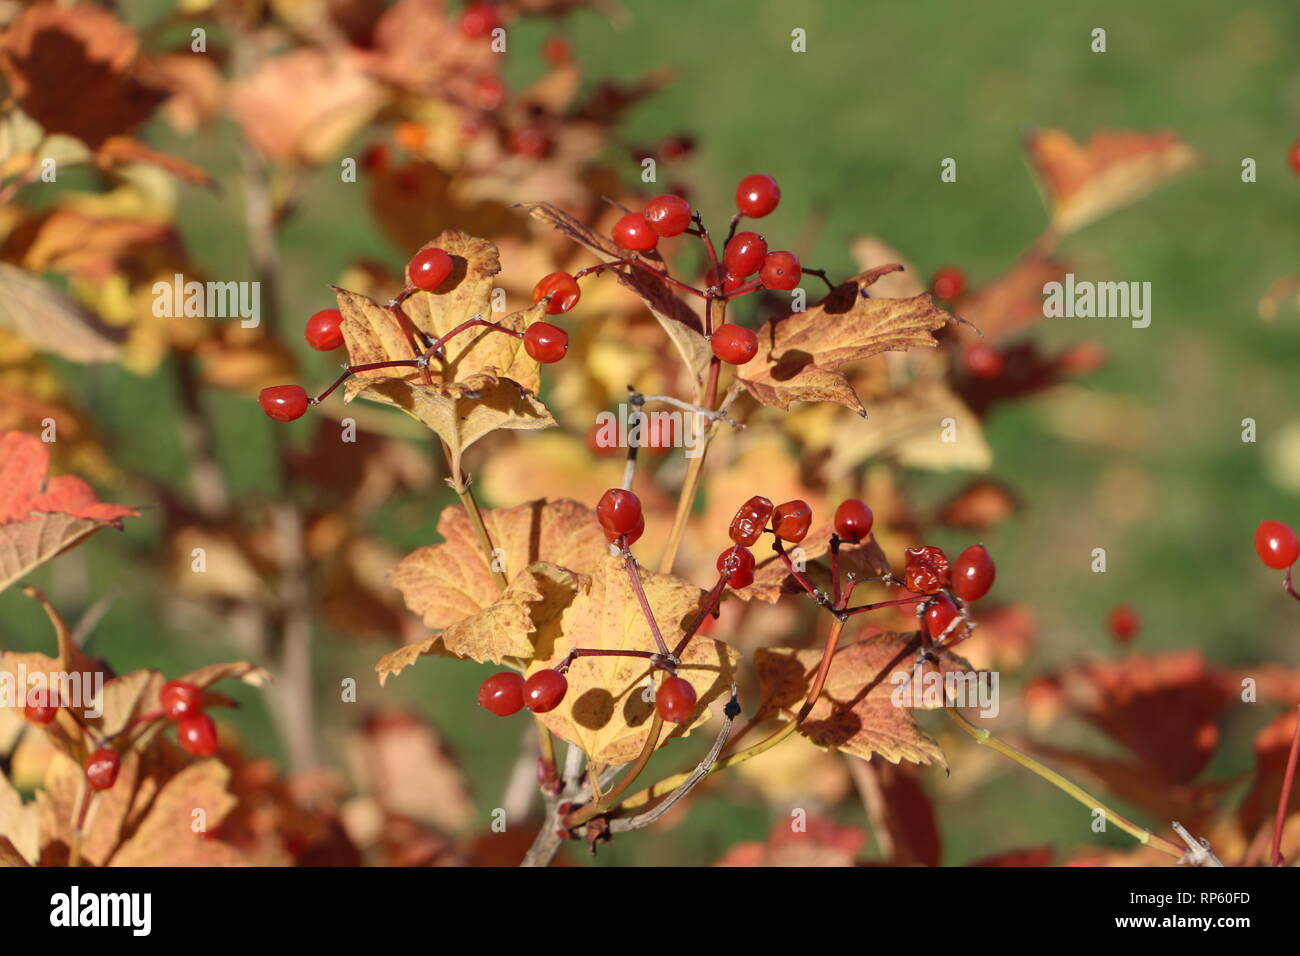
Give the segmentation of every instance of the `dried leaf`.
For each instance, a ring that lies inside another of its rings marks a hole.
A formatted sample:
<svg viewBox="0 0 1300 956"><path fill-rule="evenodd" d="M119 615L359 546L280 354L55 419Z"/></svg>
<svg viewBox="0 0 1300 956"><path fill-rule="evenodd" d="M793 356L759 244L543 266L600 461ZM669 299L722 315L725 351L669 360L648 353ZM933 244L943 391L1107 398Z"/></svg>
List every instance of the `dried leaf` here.
<svg viewBox="0 0 1300 956"><path fill-rule="evenodd" d="M131 835L113 855L108 865L116 867L143 866L238 866L247 863L234 848L210 835L235 806L235 798L226 790L231 771L216 759L203 759L190 764L162 785L144 817ZM203 810L205 830L194 829L195 813Z"/></svg>
<svg viewBox="0 0 1300 956"><path fill-rule="evenodd" d="M1054 228L1064 233L1074 231L1119 208L1141 198L1177 175L1200 162L1201 156L1173 133L1154 133L1127 131L1096 131L1085 146L1081 146L1067 133L1058 129L1046 128L1033 131L1027 136L1026 147L1046 193Z"/></svg>
<svg viewBox="0 0 1300 956"><path fill-rule="evenodd" d="M858 827L844 826L819 817L811 817L804 820L805 826L797 829L788 823L780 822L775 825L767 843L755 842L742 843L733 847L713 865L721 867L846 867L855 865L856 858L866 841L866 833Z"/></svg>
<svg viewBox="0 0 1300 956"><path fill-rule="evenodd" d="M950 314L937 307L928 293L905 299L868 298L867 289L881 277L902 267L884 266L863 273L837 287L820 304L805 311L764 323L758 331L759 355L740 370L739 379L758 402L785 409L795 401L827 401L839 403L865 416L867 412L842 372L846 366L884 351L935 346L932 333L953 319Z"/></svg>
<svg viewBox="0 0 1300 956"><path fill-rule="evenodd" d="M919 642L918 635L887 632L858 639L836 651L821 695L798 730L815 744L867 759L877 753L894 764L902 760L920 764L947 764L936 742L918 726L907 706L896 706L892 699L899 686L893 675L912 673ZM823 655L821 649L797 650L764 648L754 655L762 692L755 720L800 707ZM923 675L940 672L934 664L926 662Z"/></svg>
<svg viewBox="0 0 1300 956"><path fill-rule="evenodd" d="M640 752L648 739L654 705L648 690L652 671L645 659L609 656L577 658L568 672L569 691L558 708L539 717L553 733L581 747L593 763L610 765L631 762ZM561 633L548 657L541 646L529 673L557 664L573 648L653 651L658 649L621 558L609 557L594 571L587 587L578 594L561 618ZM725 644L708 637L696 636L682 654L677 674L693 685L700 703L696 717L662 734L660 747L672 737L685 736L708 718L708 703L729 694L739 653ZM702 607L704 591L671 575L660 575L641 569L640 576L645 594L666 642L671 650Z"/></svg>
<svg viewBox="0 0 1300 956"><path fill-rule="evenodd" d="M11 329L36 348L74 362L85 363L114 362L120 357L121 346L95 314L48 283L12 264L0 262L0 325Z"/></svg>

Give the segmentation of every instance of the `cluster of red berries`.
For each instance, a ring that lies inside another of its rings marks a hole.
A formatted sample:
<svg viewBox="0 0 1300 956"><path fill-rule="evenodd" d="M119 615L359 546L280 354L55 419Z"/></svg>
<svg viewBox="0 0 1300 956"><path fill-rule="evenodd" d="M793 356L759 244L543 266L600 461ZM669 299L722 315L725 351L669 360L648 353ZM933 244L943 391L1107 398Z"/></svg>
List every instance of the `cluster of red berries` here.
<svg viewBox="0 0 1300 956"><path fill-rule="evenodd" d="M924 623L925 640L943 640L955 620L963 616L963 606L984 597L995 583L996 567L984 545L975 544L966 548L951 565L945 553L937 547L927 546L906 549L904 584L908 591L927 596L918 609L918 615ZM947 646L957 642L944 640ZM960 606L954 597L962 601Z"/></svg>
<svg viewBox="0 0 1300 956"><path fill-rule="evenodd" d="M393 366L413 366L426 359L455 333L473 325L485 325L521 338L527 354L539 363L548 364L563 360L568 348L568 335L563 329L546 322L534 322L522 334L490 323L480 321L466 324L438 340L421 359L394 361ZM443 286L455 271L455 259L443 249L431 247L418 251L407 264L408 286L397 300L398 304L416 290L433 293ZM258 400L266 415L276 421L287 422L301 418L311 404L317 404L300 385L277 385L262 389ZM331 351L343 346L342 315L338 309L324 309L310 316L305 329L305 339L312 348L321 351ZM554 294L547 307L549 315L567 311L578 300L577 282L563 272L552 275L569 279L572 284L572 301L568 302L569 290L561 283L541 295L534 293L534 301L539 301L543 295ZM553 307L558 303L569 303L563 308Z"/></svg>
<svg viewBox="0 0 1300 956"><path fill-rule="evenodd" d="M161 712L144 719L152 719L164 716L176 723L178 740L184 750L197 757L209 757L217 752L218 741L215 723L203 710L203 690L193 684L181 681L171 681L161 689ZM114 786L120 769L121 755L117 749L108 745L98 747L85 761L84 770L89 786L97 790L105 790ZM59 708L59 703L52 693L39 700L35 695L25 704L24 713L27 720L37 724L48 724L53 721Z"/></svg>

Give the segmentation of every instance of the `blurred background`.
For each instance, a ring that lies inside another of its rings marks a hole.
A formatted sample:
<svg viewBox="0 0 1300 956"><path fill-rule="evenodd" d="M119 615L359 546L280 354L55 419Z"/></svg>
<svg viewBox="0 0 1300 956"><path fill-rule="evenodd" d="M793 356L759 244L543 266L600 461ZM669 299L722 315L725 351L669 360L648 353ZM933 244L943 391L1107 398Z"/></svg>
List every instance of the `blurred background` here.
<svg viewBox="0 0 1300 956"><path fill-rule="evenodd" d="M1106 350L1102 367L1024 401L996 404L982 424L993 462L984 475L1013 490L1017 511L980 536L998 559L997 597L1031 612L1035 646L1014 679L1024 682L1070 659L1120 656L1106 629L1112 607L1131 604L1142 620L1135 648L1146 653L1194 648L1222 666L1300 665L1298 610L1254 556L1250 537L1261 518L1300 521L1300 313L1290 297L1266 320L1257 306L1276 279L1300 270L1300 181L1286 159L1300 132L1300 74L1294 56L1300 9L1288 2L1068 5L817 2L622 2L616 16L588 8L512 22L501 75L508 91L524 89L546 72L546 38L567 37L586 92L610 81L631 85L654 69L672 74L660 89L630 105L600 146L598 160L633 196L655 194L638 180L637 152L680 136L694 140L689 152L660 159L660 179L682 184L717 232L724 228L738 178L761 170L781 181L783 202L762 228L805 251L804 261L843 278L857 271L853 241L874 235L898 250L924 282L940 266L958 266L977 287L1008 269L1041 234L1049 217L1024 151L1025 134L1037 127L1060 127L1082 143L1096 130L1172 131L1201 154L1202 163L1141 200L1067 237L1055 252L1081 278L1152 283L1152 325L1140 330L1119 319L1046 320L1033 327L1034 342L1048 352L1089 340ZM191 476L172 359L142 372L49 360L72 405L86 410L112 467L90 476L105 499L139 505L144 513L121 533L105 532L31 576L71 618L107 598L89 647L121 672L148 666L171 674L242 655L219 616L190 612L170 594L169 518L153 487L186 488ZM317 731L322 762L345 767L345 741L364 712L404 706L428 719L460 765L474 806L470 828L486 826L509 781L525 723L501 722L471 702L490 666L427 658L380 689L373 662L402 636L423 633L412 615L402 630L343 626L348 615L328 615L313 623ZM1123 834L1088 835L1065 796L926 717L922 722L942 739L952 772L930 767L920 777L939 811L944 863L957 864L1022 846L1128 845ZM751 780L744 773L704 790L653 834L618 840L590 860L580 847L565 856L578 864L708 864L742 841L766 839L797 772L827 816L860 827L863 810L843 769L758 769ZM412 251L376 218L366 185L341 183L333 160L305 170L299 203L279 234L279 300L287 328L334 301L330 288L363 261L397 275ZM218 186L179 186L173 221L192 261L220 280L254 278L239 184L241 160L234 120L221 115L187 133L155 117L139 138L212 172ZM247 393L216 389L205 398L217 456L234 502L274 500L297 475L277 468L274 429ZM437 480L396 485L365 518L364 531L394 557L434 541L438 513L455 498ZM288 759L262 694L242 687L231 692L243 705L221 719L246 753ZM0 647L48 650L50 637L41 610L13 587L0 595ZM975 476L969 471L902 467L896 479L920 512L935 509ZM1252 736L1265 717L1230 711L1210 777L1249 771ZM286 335L304 383L332 380L338 357L311 352L297 335ZM651 773L688 767L707 745L701 735L656 756ZM123 20L143 28L172 16L169 4L125 2L116 7ZM96 180L82 173L55 187L29 187L22 200L36 209ZM341 155L357 156L392 133L377 120L348 139ZM500 471L478 485L485 506L513 504ZM420 467L440 473L423 437L395 426ZM1108 748L1092 730L1054 729L1050 741ZM540 436L472 450L469 471ZM972 534L938 527L931 542L960 550ZM347 676L357 679L358 703L341 703L337 689ZM305 452L313 426L300 423L287 440ZM182 44L187 31L174 23L152 37ZM790 52L791 29L806 30L807 53ZM945 156L958 162L956 183L939 181ZM1257 160L1258 182L1242 183L1244 157ZM1106 573L1091 571L1094 547L1107 550ZM328 600L330 582L314 579L311 601ZM1258 442L1241 441L1244 418L1257 422ZM1106 53L1091 52L1093 29L1106 30Z"/></svg>

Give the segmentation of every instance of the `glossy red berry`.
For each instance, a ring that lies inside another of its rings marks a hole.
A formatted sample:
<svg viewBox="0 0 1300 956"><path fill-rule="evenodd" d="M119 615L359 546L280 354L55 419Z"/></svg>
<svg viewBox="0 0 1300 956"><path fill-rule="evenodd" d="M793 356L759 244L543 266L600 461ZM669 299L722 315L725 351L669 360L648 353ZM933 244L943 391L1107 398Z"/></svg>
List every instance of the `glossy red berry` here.
<svg viewBox="0 0 1300 956"><path fill-rule="evenodd" d="M1288 158L1290 165L1294 172L1300 175L1300 141L1296 141L1291 147L1288 154Z"/></svg>
<svg viewBox="0 0 1300 956"><path fill-rule="evenodd" d="M710 342L714 355L722 361L732 365L744 365L753 359L758 351L758 335L752 330L734 323L725 323L713 332Z"/></svg>
<svg viewBox="0 0 1300 956"><path fill-rule="evenodd" d="M797 543L803 540L811 526L812 514L810 506L803 500L795 499L776 506L772 518L772 527L777 537L789 542Z"/></svg>
<svg viewBox="0 0 1300 956"><path fill-rule="evenodd" d="M606 491L599 500L596 509L598 521L607 534L612 533L615 537L632 532L643 518L643 510L638 497L633 492L615 487Z"/></svg>
<svg viewBox="0 0 1300 956"><path fill-rule="evenodd" d="M773 503L763 496L753 496L738 509L729 527L729 535L734 542L747 547L752 546L762 534L773 511Z"/></svg>
<svg viewBox="0 0 1300 956"><path fill-rule="evenodd" d="M948 586L950 571L949 561L941 549L931 546L916 547L905 550L906 562L904 584L910 592L926 594L934 593Z"/></svg>
<svg viewBox="0 0 1300 956"><path fill-rule="evenodd" d="M683 678L674 675L665 679L657 690L655 698L656 709L659 715L664 721L679 724L688 721L695 711L697 704L697 696L694 687Z"/></svg>
<svg viewBox="0 0 1300 956"><path fill-rule="evenodd" d="M983 545L976 544L968 547L959 555L952 569L952 589L958 597L967 602L978 600L988 593L994 583L996 567L987 550Z"/></svg>
<svg viewBox="0 0 1300 956"><path fill-rule="evenodd" d="M467 38L473 39L485 37L501 24L495 7L492 3L476 1L467 4L462 13L459 25L461 34Z"/></svg>
<svg viewBox="0 0 1300 956"><path fill-rule="evenodd" d="M797 257L790 251L770 252L765 258L759 272L759 277L765 288L787 291L798 287L802 274L801 265Z"/></svg>
<svg viewBox="0 0 1300 956"><path fill-rule="evenodd" d="M309 403L308 397L304 389L297 385L283 385L264 388L259 394L259 402L266 415L276 421L287 422L300 418L307 410Z"/></svg>
<svg viewBox="0 0 1300 956"><path fill-rule="evenodd" d="M964 357L967 368L973 376L980 378L996 378L1002 373L1004 366L1004 360L1002 354L995 348L984 343L975 343L968 347Z"/></svg>
<svg viewBox="0 0 1300 956"><path fill-rule="evenodd" d="M629 547L637 541L643 535L645 528L645 520L643 515L638 521L635 527L624 535L625 539L625 544ZM606 532L606 538L612 542L616 540L618 536L616 535L611 536L609 532Z"/></svg>
<svg viewBox="0 0 1300 956"><path fill-rule="evenodd" d="M215 754L218 748L217 730L214 722L210 716L201 711L182 718L177 724L177 735L182 748L192 755L198 757L207 757Z"/></svg>
<svg viewBox="0 0 1300 956"><path fill-rule="evenodd" d="M534 713L544 713L553 710L563 701L568 689L567 680L562 674L552 669L545 669L536 672L525 681L522 692L525 705Z"/></svg>
<svg viewBox="0 0 1300 956"><path fill-rule="evenodd" d="M692 211L690 205L681 197L666 193L653 199L646 205L643 216L653 231L660 237L673 237L681 234L689 227L692 220Z"/></svg>
<svg viewBox="0 0 1300 956"><path fill-rule="evenodd" d="M306 325L305 334L306 341L314 350L329 351L339 348L345 342L341 328L342 316L338 309L324 309L311 316Z"/></svg>
<svg viewBox="0 0 1300 956"><path fill-rule="evenodd" d="M203 690L190 682L172 681L164 685L160 693L160 698L163 711L169 719L178 721L202 710Z"/></svg>
<svg viewBox="0 0 1300 956"><path fill-rule="evenodd" d="M546 322L536 322L528 327L523 338L525 350L535 361L546 364L557 362L564 358L568 347L568 334L562 329Z"/></svg>
<svg viewBox="0 0 1300 956"><path fill-rule="evenodd" d="M767 242L760 234L746 231L737 233L727 244L724 250L724 265L729 273L738 277L747 277L758 271L763 265L768 252Z"/></svg>
<svg viewBox="0 0 1300 956"><path fill-rule="evenodd" d="M549 274L541 279L533 289L532 296L534 304L546 297L551 296L546 308L547 314L554 315L568 313L578 302L582 293L577 280L568 272L558 271Z"/></svg>
<svg viewBox="0 0 1300 956"><path fill-rule="evenodd" d="M498 716L508 716L517 712L524 707L524 677L511 670L490 675L481 685L477 695L478 704Z"/></svg>
<svg viewBox="0 0 1300 956"><path fill-rule="evenodd" d="M1108 617L1108 629L1115 643L1124 644L1130 643L1136 636L1140 629L1140 619L1135 609L1128 605L1118 605L1112 609Z"/></svg>
<svg viewBox="0 0 1300 956"><path fill-rule="evenodd" d="M856 543L864 539L870 532L874 522L874 515L870 508L860 500L851 498L844 501L837 507L834 518L835 533L844 541Z"/></svg>
<svg viewBox="0 0 1300 956"><path fill-rule="evenodd" d="M121 760L120 755L116 750L107 747L96 750L86 760L84 766L85 775L90 788L97 790L106 790L111 788L116 782L119 773Z"/></svg>
<svg viewBox="0 0 1300 956"><path fill-rule="evenodd" d="M716 563L716 568L720 573L729 571L727 581L728 585L734 589L740 589L746 587L752 583L754 579L755 560L753 554L745 547L738 545L734 545L720 553Z"/></svg>
<svg viewBox="0 0 1300 956"><path fill-rule="evenodd" d="M434 291L452 274L454 263L451 256L440 248L426 248L417 252L408 263L408 277L412 285L423 291Z"/></svg>
<svg viewBox="0 0 1300 956"><path fill-rule="evenodd" d="M30 689L24 707L24 717L30 722L41 725L47 725L55 719L60 706L56 694L50 689L46 687L35 687Z"/></svg>
<svg viewBox="0 0 1300 956"><path fill-rule="evenodd" d="M1294 530L1287 524L1272 520L1267 520L1260 523L1255 533L1255 547L1260 560L1270 568L1280 570L1290 567L1300 556L1300 543Z"/></svg>
<svg viewBox="0 0 1300 956"><path fill-rule="evenodd" d="M737 208L741 213L752 218L762 218L776 209L780 199L780 187L773 177L763 174L753 174L743 178L737 187L735 196Z"/></svg>
<svg viewBox="0 0 1300 956"><path fill-rule="evenodd" d="M928 634L933 641L938 641L944 634L951 622L959 616L959 610L951 598L945 592L939 592L929 603L924 615ZM954 644L960 624L944 640L945 644Z"/></svg>
<svg viewBox="0 0 1300 956"><path fill-rule="evenodd" d="M616 222L612 230L612 238L617 246L625 250L647 252L655 248L659 237L642 213L627 213Z"/></svg>
<svg viewBox="0 0 1300 956"><path fill-rule="evenodd" d="M946 266L937 270L934 274L931 281L931 290L936 297L942 300L954 300L958 298L964 293L966 286L966 277L964 271L956 267Z"/></svg>

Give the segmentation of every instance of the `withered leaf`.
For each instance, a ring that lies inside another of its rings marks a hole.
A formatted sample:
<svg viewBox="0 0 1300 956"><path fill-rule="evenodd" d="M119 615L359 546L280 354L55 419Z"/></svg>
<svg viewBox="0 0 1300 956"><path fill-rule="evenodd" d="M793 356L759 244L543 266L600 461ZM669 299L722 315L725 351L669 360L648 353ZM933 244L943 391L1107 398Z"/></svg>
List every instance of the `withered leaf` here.
<svg viewBox="0 0 1300 956"><path fill-rule="evenodd" d="M645 659L611 656L577 658L568 672L568 693L558 708L539 717L553 733L581 747L593 763L611 765L635 760L647 741L653 717L652 671ZM535 660L528 674L556 665L572 648L653 651L658 650L622 558L607 557L592 574L589 585L576 596L561 618L561 633L548 657ZM695 688L700 705L695 717L662 734L661 745L674 736L685 736L708 717L708 703L729 694L739 653L725 644L710 637L696 636L683 651L677 673ZM638 570L647 600L671 650L702 607L703 590L672 576Z"/></svg>
<svg viewBox="0 0 1300 956"><path fill-rule="evenodd" d="M915 682L914 667L919 641L917 634L886 632L855 640L836 651L822 693L798 731L820 747L837 749L866 759L877 753L893 763L903 760L918 764L947 763L936 742L918 726L911 714L914 698L927 708L931 703L920 687L905 686L903 705L896 705L892 697L901 688L897 675L910 675ZM764 648L754 655L762 691L757 717L781 715L802 705L822 656L821 649L796 650ZM921 670L926 679L940 670L928 661Z"/></svg>
<svg viewBox="0 0 1300 956"><path fill-rule="evenodd" d="M31 273L9 263L0 263L0 325L11 329L37 349L78 363L96 363L117 361L121 352L120 344L92 312L65 294Z"/></svg>
<svg viewBox="0 0 1300 956"><path fill-rule="evenodd" d="M760 403L785 409L795 401L827 401L839 403L865 416L866 410L841 371L848 365L884 351L935 346L934 331L953 319L951 315L935 305L929 293L901 299L870 298L866 291L879 277L898 270L899 266L883 266L864 272L838 287L815 307L765 322L758 330L759 354L739 370L739 380Z"/></svg>

